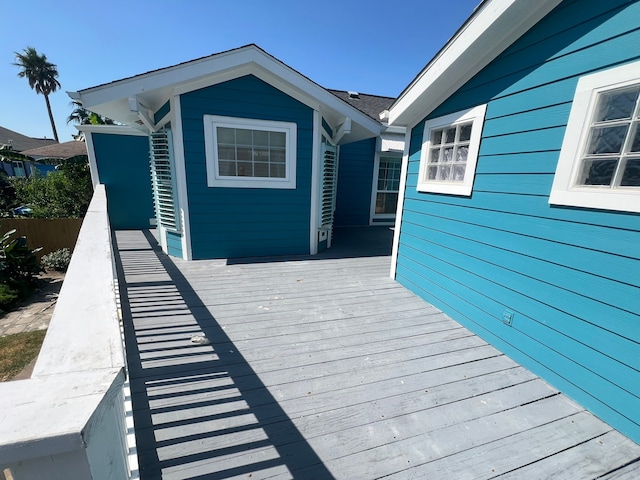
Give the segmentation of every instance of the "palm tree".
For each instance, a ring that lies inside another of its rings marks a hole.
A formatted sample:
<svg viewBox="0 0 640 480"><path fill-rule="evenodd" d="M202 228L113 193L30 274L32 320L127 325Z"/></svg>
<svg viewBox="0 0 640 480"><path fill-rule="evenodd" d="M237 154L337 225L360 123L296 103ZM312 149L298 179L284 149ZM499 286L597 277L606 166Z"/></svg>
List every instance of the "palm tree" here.
<svg viewBox="0 0 640 480"><path fill-rule="evenodd" d="M67 123L74 123L82 125L113 125L114 121L108 118L85 109L80 101L74 100L69 104L74 107L75 107L71 114L67 118Z"/></svg>
<svg viewBox="0 0 640 480"><path fill-rule="evenodd" d="M17 76L27 79L31 88L35 89L36 93L44 95L49 116L52 127L54 139L58 142L58 136L54 121L49 98L49 94L56 91L61 85L57 79L58 75L57 66L47 61L46 55L41 55L32 47L26 47L22 53L15 52L16 58L16 62L12 64L22 69Z"/></svg>

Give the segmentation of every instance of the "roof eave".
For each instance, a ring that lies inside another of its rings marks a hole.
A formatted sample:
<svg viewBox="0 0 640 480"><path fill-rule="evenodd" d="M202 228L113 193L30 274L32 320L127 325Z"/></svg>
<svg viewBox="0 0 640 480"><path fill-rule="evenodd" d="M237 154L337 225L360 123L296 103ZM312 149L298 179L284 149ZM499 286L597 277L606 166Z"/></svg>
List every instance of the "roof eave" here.
<svg viewBox="0 0 640 480"><path fill-rule="evenodd" d="M558 5L563 0L538 0L534 2L527 0L486 0L474 12L461 28L399 96L389 110L389 123L393 125L413 127L474 76Z"/></svg>
<svg viewBox="0 0 640 480"><path fill-rule="evenodd" d="M380 124L301 74L265 52L255 45L249 45L244 47L128 78L103 85L69 93L72 99L81 101L85 108L126 124L131 124L137 118L135 114L129 111L129 98L138 96L149 101L146 107L156 109L172 96L188 92L247 74L253 74L273 85L305 104L335 118L347 117L358 124L372 137L380 132Z"/></svg>

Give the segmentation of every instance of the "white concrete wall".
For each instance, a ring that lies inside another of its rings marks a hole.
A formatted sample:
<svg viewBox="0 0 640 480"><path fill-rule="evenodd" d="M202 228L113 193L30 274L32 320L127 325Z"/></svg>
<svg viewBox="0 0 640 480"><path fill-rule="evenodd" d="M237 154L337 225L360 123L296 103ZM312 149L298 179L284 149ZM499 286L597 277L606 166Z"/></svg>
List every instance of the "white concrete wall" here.
<svg viewBox="0 0 640 480"><path fill-rule="evenodd" d="M14 480L31 479L126 479L130 477L127 454L123 391L125 376L125 360L120 331L114 284L113 257L104 186L98 185L81 229L71 262L46 336L31 379L0 384L0 472L8 468Z"/></svg>

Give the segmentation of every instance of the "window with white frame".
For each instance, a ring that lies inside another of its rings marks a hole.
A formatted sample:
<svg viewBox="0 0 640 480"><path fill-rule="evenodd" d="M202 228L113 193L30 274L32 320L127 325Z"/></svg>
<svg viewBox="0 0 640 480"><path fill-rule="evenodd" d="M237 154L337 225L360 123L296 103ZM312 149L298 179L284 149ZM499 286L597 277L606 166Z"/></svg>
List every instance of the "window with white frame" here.
<svg viewBox="0 0 640 480"><path fill-rule="evenodd" d="M214 187L260 188L296 189L296 159L297 125L294 123L205 115L204 119L208 185Z"/></svg>
<svg viewBox="0 0 640 480"><path fill-rule="evenodd" d="M394 218L396 211L400 179L401 165L401 157L397 155L380 154L378 158L375 180L374 218Z"/></svg>
<svg viewBox="0 0 640 480"><path fill-rule="evenodd" d="M625 211L640 212L640 61L585 76L578 81L549 200L551 204Z"/></svg>
<svg viewBox="0 0 640 480"><path fill-rule="evenodd" d="M417 190L421 192L427 192L469 196L471 194L486 109L486 104L474 108L434 119L427 120L424 127L419 176Z"/></svg>

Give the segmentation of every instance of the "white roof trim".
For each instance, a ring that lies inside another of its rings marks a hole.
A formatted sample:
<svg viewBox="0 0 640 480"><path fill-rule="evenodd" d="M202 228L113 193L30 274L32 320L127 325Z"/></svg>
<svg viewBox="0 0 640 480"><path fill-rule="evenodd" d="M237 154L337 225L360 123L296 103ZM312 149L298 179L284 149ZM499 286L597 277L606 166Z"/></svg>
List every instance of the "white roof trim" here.
<svg viewBox="0 0 640 480"><path fill-rule="evenodd" d="M122 125L77 125L76 128L79 131L87 133L101 133L106 134L125 135L148 136L145 132L138 130L128 126Z"/></svg>
<svg viewBox="0 0 640 480"><path fill-rule="evenodd" d="M485 0L454 36L427 65L392 105L389 112L389 124L402 126L413 127L493 60L559 4L562 0Z"/></svg>
<svg viewBox="0 0 640 480"><path fill-rule="evenodd" d="M70 96L75 99L80 98L84 107L90 110L99 112L109 104L113 105L132 96L151 97L157 92L163 92L158 98L158 105L149 105L157 110L171 95L184 93L252 73L312 108L330 116L351 118L374 136L380 132L380 124L304 76L268 54L253 44L237 49L139 75L77 92L70 92Z"/></svg>

